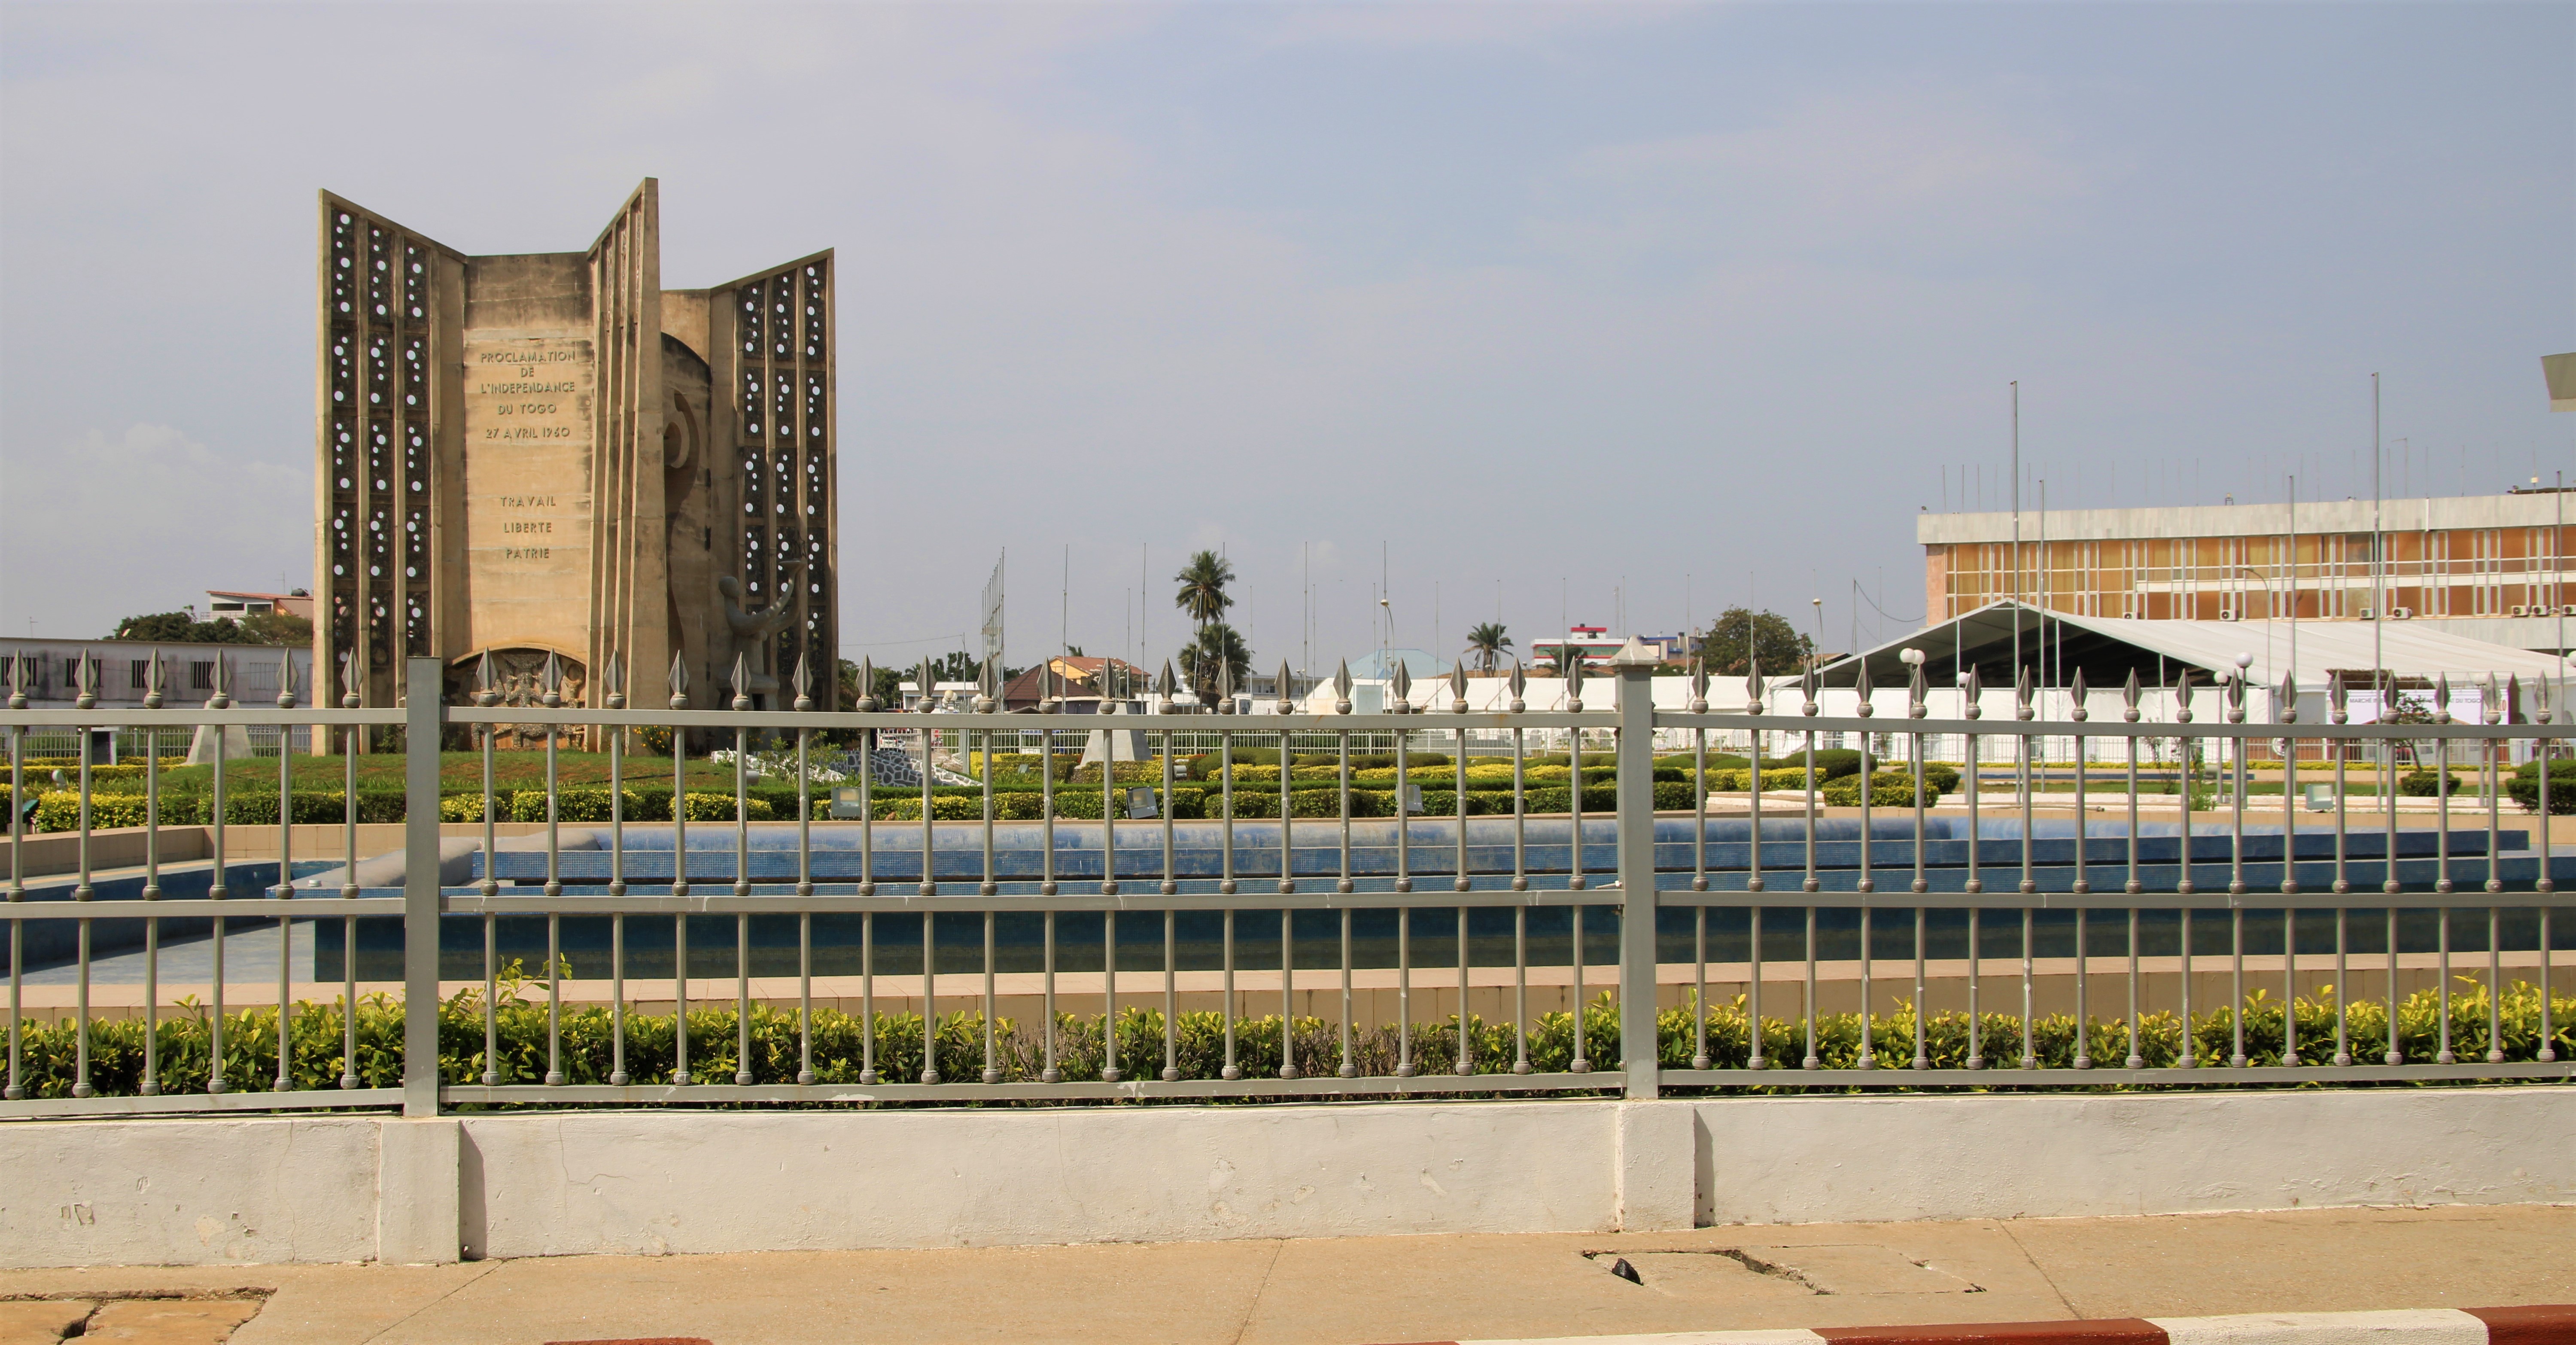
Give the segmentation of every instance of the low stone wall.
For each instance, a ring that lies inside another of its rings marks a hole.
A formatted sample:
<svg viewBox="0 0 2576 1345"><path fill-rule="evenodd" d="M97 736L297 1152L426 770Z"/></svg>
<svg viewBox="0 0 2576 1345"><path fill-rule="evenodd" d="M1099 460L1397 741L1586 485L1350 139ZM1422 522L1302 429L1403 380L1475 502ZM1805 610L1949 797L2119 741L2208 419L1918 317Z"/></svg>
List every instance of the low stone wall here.
<svg viewBox="0 0 2576 1345"><path fill-rule="evenodd" d="M231 1117L0 1124L0 1264L15 1266L453 1259L463 1257L982 1245L1416 1233L1653 1230L1712 1224L2139 1214L2353 1205L2576 1201L2576 1089L2528 1087L2130 1096L1780 1097L1626 1103L1606 1100L759 1113L603 1111L440 1119Z"/></svg>

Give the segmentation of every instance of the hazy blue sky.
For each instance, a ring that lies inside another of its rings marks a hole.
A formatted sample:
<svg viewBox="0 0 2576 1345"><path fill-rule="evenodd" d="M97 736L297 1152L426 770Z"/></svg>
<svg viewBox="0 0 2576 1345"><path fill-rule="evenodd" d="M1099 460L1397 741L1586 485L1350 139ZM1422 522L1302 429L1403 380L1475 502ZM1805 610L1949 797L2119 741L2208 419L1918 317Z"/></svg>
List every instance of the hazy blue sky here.
<svg viewBox="0 0 2576 1345"><path fill-rule="evenodd" d="M1240 618L1262 667L1299 654L1301 549L1312 555L1319 664L1367 649L1384 541L1399 643L1448 646L1497 609L1523 645L1572 617L1609 623L1622 579L1629 627L1665 631L1747 597L1798 613L1823 596L1828 646L1848 642L1855 579L1896 619L1859 607L1862 634L1894 635L1923 610L1913 518L1966 469L2001 500L2009 380L2022 380L2025 459L2059 505L2276 498L2296 471L2304 498L2368 492L2369 372L2383 373L2392 488L2476 493L2576 465L2576 416L2549 416L2536 357L2576 346L2576 5L1038 6L1015 7L10 5L0 25L0 634L101 634L120 614L178 606L206 588L310 581L315 188L329 187L469 253L581 249L641 176L663 180L666 285L705 286L826 245L839 249L844 655L897 663L959 644L997 549L1010 546L1014 660L1054 647L1064 548L1072 547L1071 639L1098 653L1130 640L1142 545L1155 662L1183 630L1167 580L1190 547L1224 546L1243 576Z"/></svg>

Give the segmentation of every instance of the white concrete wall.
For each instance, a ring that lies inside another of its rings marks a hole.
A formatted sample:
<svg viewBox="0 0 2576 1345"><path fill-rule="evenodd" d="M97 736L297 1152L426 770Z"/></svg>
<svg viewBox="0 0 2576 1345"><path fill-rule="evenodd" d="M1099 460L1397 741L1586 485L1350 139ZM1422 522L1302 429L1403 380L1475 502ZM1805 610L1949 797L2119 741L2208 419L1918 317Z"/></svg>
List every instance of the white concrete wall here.
<svg viewBox="0 0 2576 1345"><path fill-rule="evenodd" d="M1698 1224L2129 1215L2328 1206L2562 1202L2576 1199L2576 1091L2563 1087L2098 1096L1998 1095L1934 1099L1887 1097L1751 1098L1697 1101Z"/></svg>
<svg viewBox="0 0 2576 1345"><path fill-rule="evenodd" d="M339 1262L372 1259L377 1253L377 1174L380 1121L374 1117L282 1118L211 1117L87 1122L32 1121L0 1125L0 1266Z"/></svg>
<svg viewBox="0 0 2576 1345"><path fill-rule="evenodd" d="M992 1111L657 1115L642 1113L475 1118L463 1122L469 1180L463 1214L467 1255L942 1246L1617 1227L1612 1173L1615 1104L1532 1103L1242 1107L1135 1107Z"/></svg>
<svg viewBox="0 0 2576 1345"><path fill-rule="evenodd" d="M2127 1214L2385 1204L2576 1201L2576 1088L2528 1087L2139 1096L1779 1097L1627 1103L1595 1101L762 1113L636 1111L464 1117L451 1120L238 1117L0 1124L0 1265L177 1264L1049 1243L1417 1233L1665 1229L1697 1224Z"/></svg>

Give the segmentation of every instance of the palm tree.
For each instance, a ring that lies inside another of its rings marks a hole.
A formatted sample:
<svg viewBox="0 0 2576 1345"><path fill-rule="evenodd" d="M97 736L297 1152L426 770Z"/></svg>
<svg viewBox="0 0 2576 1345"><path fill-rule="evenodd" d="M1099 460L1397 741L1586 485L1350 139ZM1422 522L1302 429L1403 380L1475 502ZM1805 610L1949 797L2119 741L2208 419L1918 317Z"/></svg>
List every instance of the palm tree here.
<svg viewBox="0 0 2576 1345"><path fill-rule="evenodd" d="M1496 669L1500 655L1514 646L1503 624L1492 622L1475 625L1467 634L1467 651L1479 658L1485 671L1490 674Z"/></svg>
<svg viewBox="0 0 2576 1345"><path fill-rule="evenodd" d="M1239 633L1227 623L1215 622L1203 626L1194 640L1179 651L1179 663L1184 679L1199 696L1203 705L1213 702L1216 694L1220 667L1231 670L1230 685L1238 691L1247 685L1251 670L1251 653Z"/></svg>
<svg viewBox="0 0 2576 1345"><path fill-rule="evenodd" d="M1174 578L1180 586L1175 602L1177 607L1189 613L1201 628L1221 619L1234 600L1224 590L1236 576L1229 562L1212 550L1203 550L1194 554Z"/></svg>

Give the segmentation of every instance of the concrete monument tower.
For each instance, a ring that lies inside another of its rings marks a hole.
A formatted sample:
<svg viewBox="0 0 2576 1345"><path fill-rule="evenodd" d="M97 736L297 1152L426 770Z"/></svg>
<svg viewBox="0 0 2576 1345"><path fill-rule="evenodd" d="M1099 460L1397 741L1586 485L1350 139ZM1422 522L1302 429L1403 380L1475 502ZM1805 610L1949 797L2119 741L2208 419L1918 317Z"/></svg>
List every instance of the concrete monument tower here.
<svg viewBox="0 0 2576 1345"><path fill-rule="evenodd" d="M811 659L815 702L833 705L836 600L831 251L826 251L707 290L663 290L658 259L658 184L647 178L585 252L467 256L327 192L320 195L316 692L336 704L341 656L352 654L370 705L393 705L404 657L437 656L448 663L451 698L464 693L487 652L503 676L531 680L551 654L560 661L567 704L599 704L598 671L612 654L622 658L631 704L666 705L674 653L686 667L688 700L698 708L726 704L738 652L762 709L784 706L799 657Z"/></svg>

